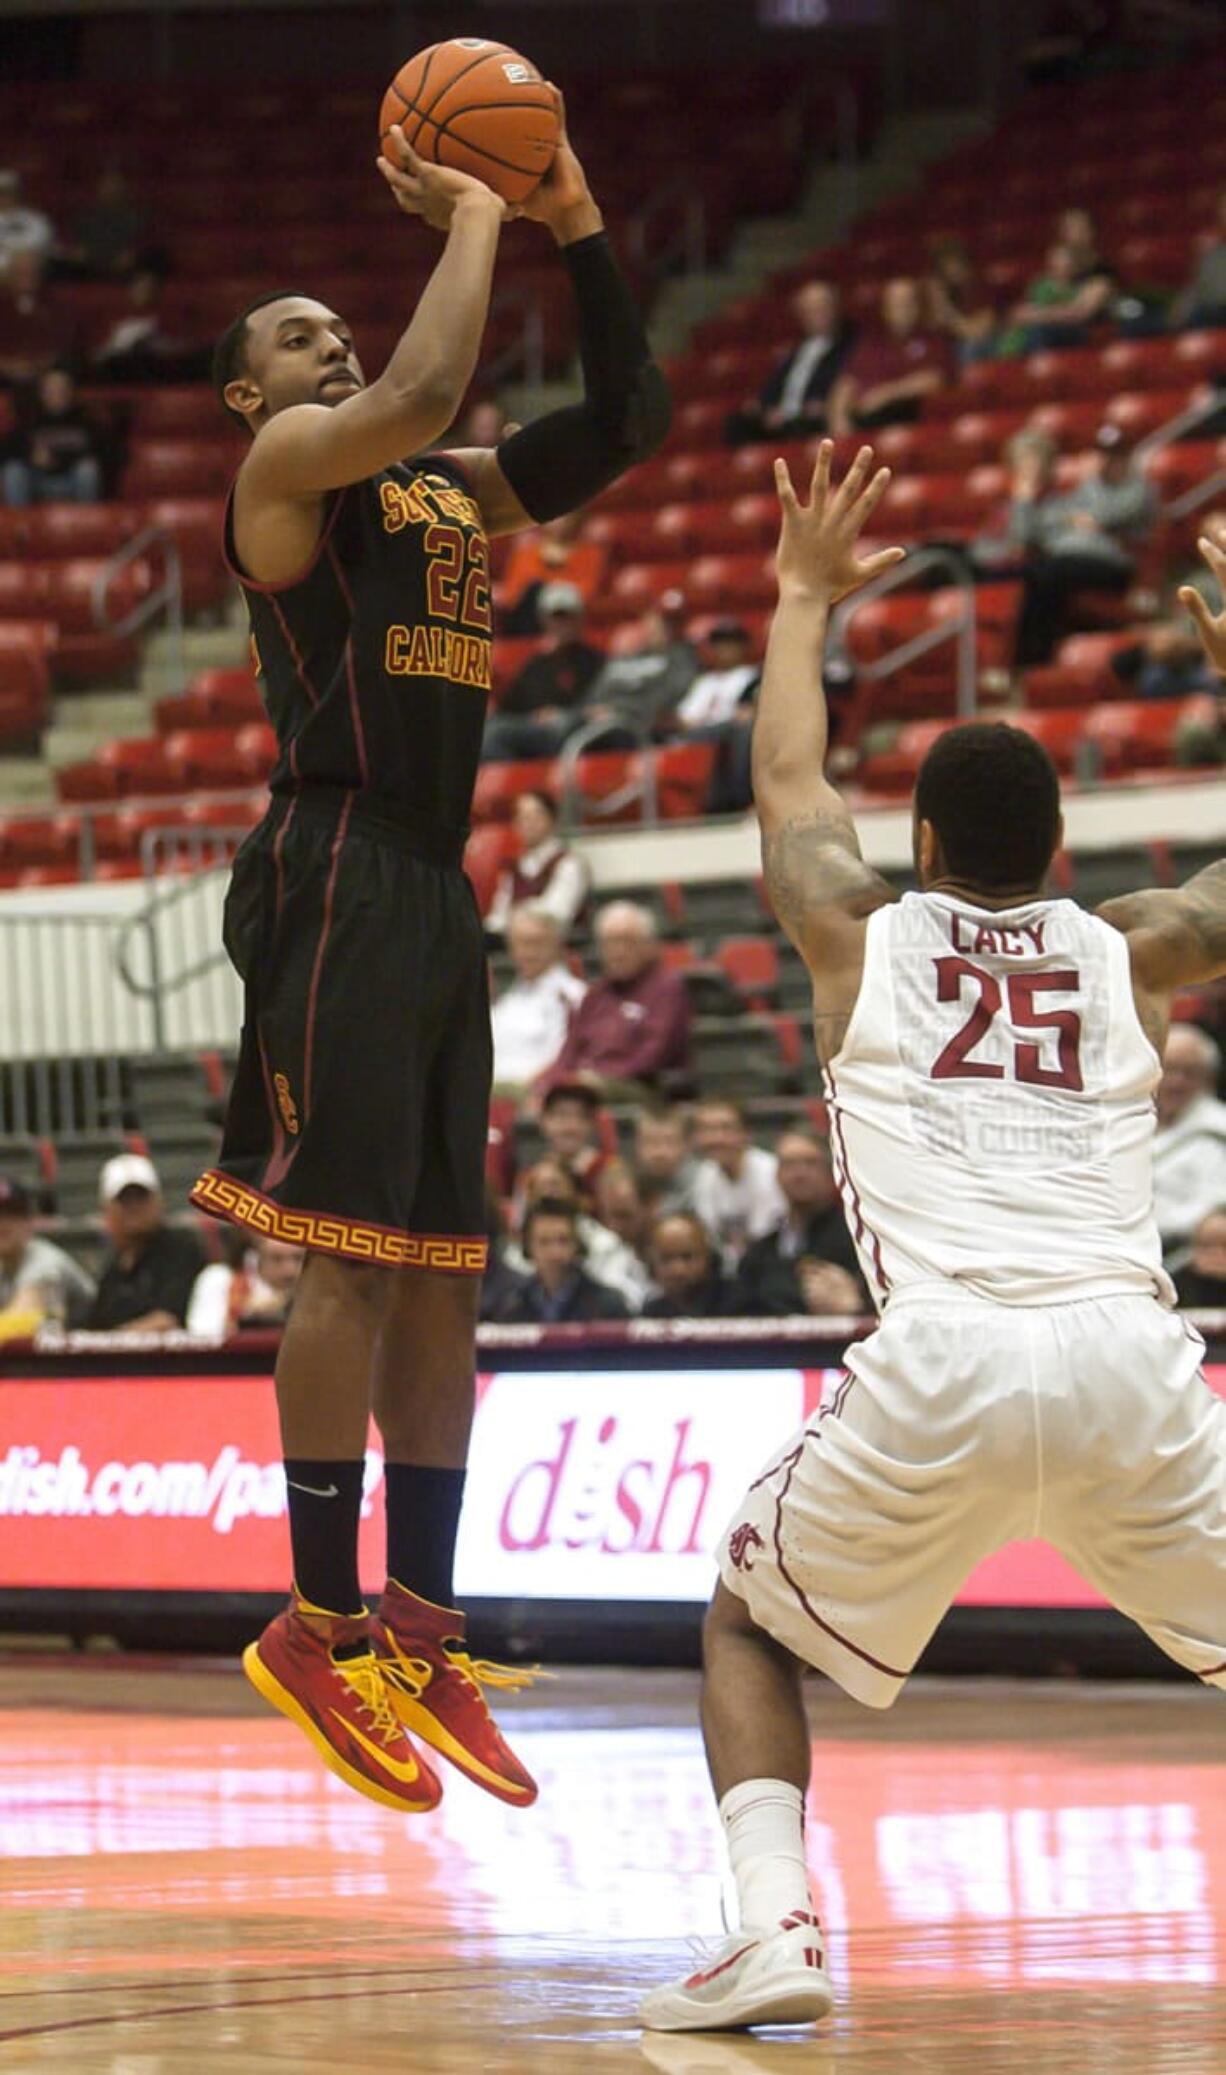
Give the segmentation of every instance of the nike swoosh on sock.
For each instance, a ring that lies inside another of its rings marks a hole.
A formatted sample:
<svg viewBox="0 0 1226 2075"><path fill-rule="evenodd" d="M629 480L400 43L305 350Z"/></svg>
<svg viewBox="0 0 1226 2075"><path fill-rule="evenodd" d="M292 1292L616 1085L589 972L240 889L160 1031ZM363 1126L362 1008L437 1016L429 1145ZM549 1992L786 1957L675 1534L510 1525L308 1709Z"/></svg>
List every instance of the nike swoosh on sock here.
<svg viewBox="0 0 1226 2075"><path fill-rule="evenodd" d="M334 1484L324 1488L310 1487L291 1480L287 1479L287 1485L302 1492L322 1498L331 1498L339 1495L338 1487Z"/></svg>

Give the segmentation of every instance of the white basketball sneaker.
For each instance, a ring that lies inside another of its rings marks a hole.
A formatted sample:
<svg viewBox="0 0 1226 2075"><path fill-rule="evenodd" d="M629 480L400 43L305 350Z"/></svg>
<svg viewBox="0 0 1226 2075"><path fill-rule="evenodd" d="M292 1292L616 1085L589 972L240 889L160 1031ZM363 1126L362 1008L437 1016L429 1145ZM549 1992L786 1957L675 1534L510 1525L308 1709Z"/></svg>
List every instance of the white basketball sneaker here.
<svg viewBox="0 0 1226 2075"><path fill-rule="evenodd" d="M821 1927L815 1915L799 1910L784 1918L775 1932L767 1934L740 1932L728 1936L690 1976L647 1993L637 2013L644 2028L662 2031L711 2031L767 2025L792 2025L816 2022L831 2010L834 1995L825 1968Z"/></svg>

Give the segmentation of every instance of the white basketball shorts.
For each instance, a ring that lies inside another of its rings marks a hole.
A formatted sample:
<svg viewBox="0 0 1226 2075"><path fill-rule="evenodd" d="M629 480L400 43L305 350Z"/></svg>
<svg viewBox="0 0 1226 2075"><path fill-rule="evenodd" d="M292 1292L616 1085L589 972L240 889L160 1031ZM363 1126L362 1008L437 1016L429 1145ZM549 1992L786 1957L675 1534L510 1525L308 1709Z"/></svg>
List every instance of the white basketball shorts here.
<svg viewBox="0 0 1226 2075"><path fill-rule="evenodd" d="M942 1285L896 1293L877 1332L848 1350L844 1377L821 1408L772 1460L751 1487L719 1546L721 1576L761 1628L868 1705L889 1707L968 1572L1007 1542L1042 1537L1177 1661L1211 1684L1226 1689L1226 1407L1200 1375L1204 1343L1186 1322L1145 1295L1123 1295L1040 1308L1006 1307Z"/></svg>

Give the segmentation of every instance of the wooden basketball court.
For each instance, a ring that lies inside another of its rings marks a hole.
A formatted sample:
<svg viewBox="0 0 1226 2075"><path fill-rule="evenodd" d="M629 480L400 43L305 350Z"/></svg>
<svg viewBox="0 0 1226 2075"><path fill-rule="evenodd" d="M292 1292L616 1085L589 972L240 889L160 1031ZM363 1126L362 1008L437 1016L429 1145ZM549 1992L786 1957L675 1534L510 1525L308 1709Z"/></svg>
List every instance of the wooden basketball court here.
<svg viewBox="0 0 1226 2075"><path fill-rule="evenodd" d="M162 2075L382 2070L584 2075L664 2069L667 2075L963 2075L1226 2075L1226 1714L1218 1697L1187 1687L920 1684L884 1719L815 1688L814 1726L819 1756L808 1829L841 2005L820 2032L644 2039L633 2022L637 1993L688 1963L687 1934L718 1936L715 1834L694 1720L696 1681L673 1673L567 1672L502 1711L543 1788L535 1809L514 1813L453 1779L441 1811L414 1822L360 1801L326 1774L290 1727L265 1711L232 1668L23 1658L0 1665L0 2067Z"/></svg>

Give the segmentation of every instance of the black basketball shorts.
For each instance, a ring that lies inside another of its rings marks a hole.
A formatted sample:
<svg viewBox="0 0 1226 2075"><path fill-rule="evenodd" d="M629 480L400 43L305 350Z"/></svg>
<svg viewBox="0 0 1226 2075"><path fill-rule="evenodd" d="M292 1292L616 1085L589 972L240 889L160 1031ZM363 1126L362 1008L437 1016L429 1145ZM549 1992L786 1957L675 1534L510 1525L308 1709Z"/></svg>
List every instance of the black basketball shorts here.
<svg viewBox="0 0 1226 2075"><path fill-rule="evenodd" d="M359 1262L476 1274L485 1266L484 1168L492 1059L486 963L476 898L459 865L459 843L426 845L352 793L317 786L275 801L236 859L225 909L225 947L245 987L244 1024L218 1162L199 1179L190 1198L197 1207L252 1230Z"/></svg>

